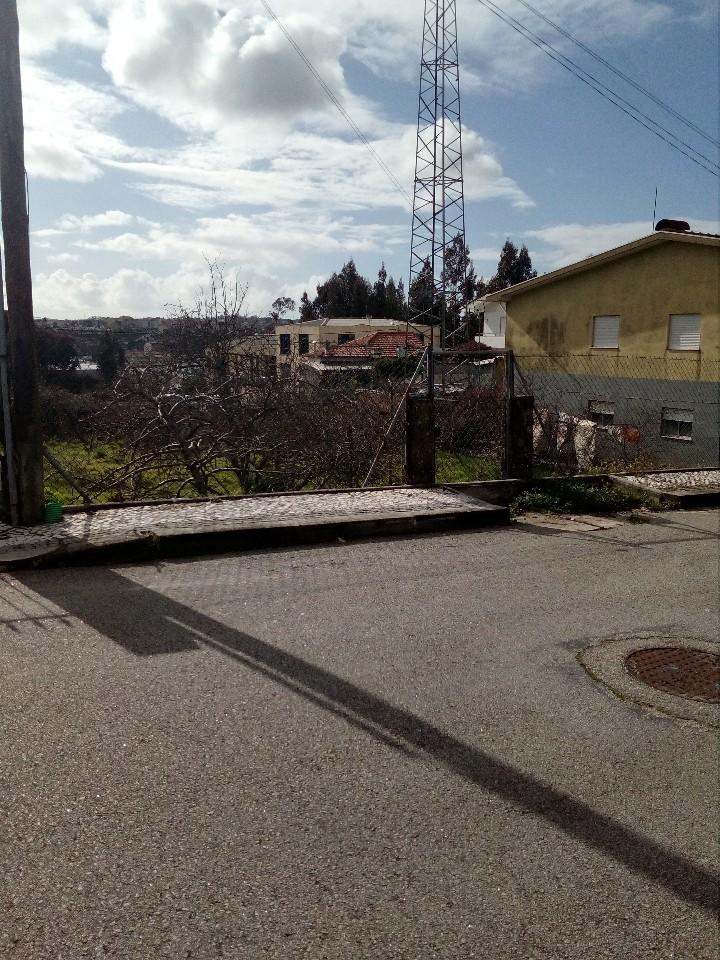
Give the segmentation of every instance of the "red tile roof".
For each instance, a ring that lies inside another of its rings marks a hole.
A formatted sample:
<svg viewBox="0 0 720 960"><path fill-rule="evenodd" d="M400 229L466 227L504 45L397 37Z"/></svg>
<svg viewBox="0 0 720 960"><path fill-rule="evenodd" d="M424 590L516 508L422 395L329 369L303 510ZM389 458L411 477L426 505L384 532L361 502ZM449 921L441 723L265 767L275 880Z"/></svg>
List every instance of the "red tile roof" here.
<svg viewBox="0 0 720 960"><path fill-rule="evenodd" d="M326 352L327 358L358 358L365 359L377 357L396 357L406 351L411 353L418 352L424 349L424 342L414 331L404 332L380 331L356 339L347 343L329 346Z"/></svg>

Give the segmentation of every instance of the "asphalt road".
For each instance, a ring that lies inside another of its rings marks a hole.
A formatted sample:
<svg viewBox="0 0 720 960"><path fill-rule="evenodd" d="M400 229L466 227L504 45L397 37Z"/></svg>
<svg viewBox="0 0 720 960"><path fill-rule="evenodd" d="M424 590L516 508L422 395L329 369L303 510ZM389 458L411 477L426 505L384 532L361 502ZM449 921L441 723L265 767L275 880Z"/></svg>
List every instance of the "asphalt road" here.
<svg viewBox="0 0 720 960"><path fill-rule="evenodd" d="M717 639L718 514L698 511L587 535L517 527L386 542L369 542L145 566L27 573L0 579L0 957L75 960L86 957L358 960L652 958L719 958L715 887L718 759L715 733L617 699L586 676L575 655L594 640L643 631Z"/></svg>

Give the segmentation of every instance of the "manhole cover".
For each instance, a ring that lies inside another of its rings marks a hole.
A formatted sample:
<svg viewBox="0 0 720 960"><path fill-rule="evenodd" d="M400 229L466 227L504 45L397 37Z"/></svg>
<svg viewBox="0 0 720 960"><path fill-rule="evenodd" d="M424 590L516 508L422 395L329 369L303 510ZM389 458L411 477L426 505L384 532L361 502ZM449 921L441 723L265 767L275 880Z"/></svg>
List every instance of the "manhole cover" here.
<svg viewBox="0 0 720 960"><path fill-rule="evenodd" d="M720 655L689 648L666 647L638 650L626 658L627 669L632 677L654 688L682 697L720 704Z"/></svg>

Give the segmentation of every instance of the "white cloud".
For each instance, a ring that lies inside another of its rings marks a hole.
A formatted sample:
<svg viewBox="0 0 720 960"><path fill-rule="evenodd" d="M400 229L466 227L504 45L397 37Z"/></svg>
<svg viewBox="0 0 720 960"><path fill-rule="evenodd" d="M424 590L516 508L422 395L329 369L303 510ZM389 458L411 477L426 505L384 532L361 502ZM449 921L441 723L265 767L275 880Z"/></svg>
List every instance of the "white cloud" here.
<svg viewBox="0 0 720 960"><path fill-rule="evenodd" d="M59 264L66 263L76 263L81 261L81 257L79 255L66 252L50 255L46 259L50 263L55 263Z"/></svg>
<svg viewBox="0 0 720 960"><path fill-rule="evenodd" d="M96 229L111 228L136 224L154 225L151 221L117 210L110 210L100 214L80 216L73 214L66 214L57 221L54 227L33 231L33 237L44 237L59 236L70 233L85 233Z"/></svg>
<svg viewBox="0 0 720 960"><path fill-rule="evenodd" d="M338 262L369 251L378 253L378 260L407 243L407 225L357 224L348 218L334 219L324 214L307 211L283 212L273 211L260 214L198 219L193 227L181 229L176 226L154 224L108 237L90 237L73 241L73 256L93 257L95 264L103 256L138 264L103 275L97 272L74 275L64 269L36 275L33 289L39 315L76 317L91 314L161 314L166 303L191 302L198 288L206 281L207 269L203 257L226 264L229 274L236 274L251 287L246 307L253 312L267 313L270 303L281 293L298 294L299 284L286 278L317 257L328 256Z"/></svg>
<svg viewBox="0 0 720 960"><path fill-rule="evenodd" d="M199 258L192 270L182 269L158 275L143 269L124 268L107 275L90 272L75 274L62 268L49 273L37 274L34 283L34 302L37 315L61 318L76 318L98 315L162 316L178 304L192 305L200 290L207 285L208 277L206 265ZM271 302L280 294L295 295L297 300L306 286L289 284L270 278L252 283L244 308L248 312L267 316ZM232 280L235 270L229 263L226 275ZM238 279L244 283L247 275L238 271Z"/></svg>
<svg viewBox="0 0 720 960"><path fill-rule="evenodd" d="M239 3L223 14L208 0L122 0L109 19L109 39L102 62L116 84L139 102L184 126L214 130L229 122L253 120L258 126L293 125L333 110L323 92L275 22L257 14L257 4ZM343 32L305 12L289 16L285 23L312 62L342 101L352 102L340 60L347 44Z"/></svg>
<svg viewBox="0 0 720 960"><path fill-rule="evenodd" d="M23 76L24 105L26 129L26 165L31 176L80 182L88 182L101 176L101 163L104 159L126 157L134 155L124 142L109 130L111 123L126 107L111 93L63 78L30 62L25 66Z"/></svg>
<svg viewBox="0 0 720 960"><path fill-rule="evenodd" d="M308 257L319 254L335 254L345 256L366 251L388 249L407 242L407 225L358 224L349 218L333 218L321 212L297 211L273 211L248 215L235 214L224 217L199 218L193 227L180 229L171 225L154 225L142 231L128 232L105 238L74 241L76 248L97 252L119 254L132 259L165 263L180 263L191 269L203 255L240 265L253 276L274 276L278 269L295 267Z"/></svg>
<svg viewBox="0 0 720 960"><path fill-rule="evenodd" d="M146 161L109 161L109 165L141 177L137 188L158 201L192 210L207 210L222 206L269 205L283 210L305 205L344 211L398 207L407 212L409 208L407 197L412 191L416 132L414 126L398 124L388 128L387 134L373 140L372 145L405 188L405 195L392 184L363 144L333 136L302 132L290 133L268 157L258 156L243 164L235 163L231 137L225 136L189 146ZM532 207L532 201L517 183L505 175L501 164L490 146L476 132L465 130L465 187L468 200L504 199L516 207Z"/></svg>
<svg viewBox="0 0 720 960"><path fill-rule="evenodd" d="M51 273L37 275L34 282L34 299L37 315L63 318L96 315L162 315L165 304L176 301L179 295L189 293L188 277L178 274L160 277L141 269L126 269L117 271L109 276L99 276L94 273L72 274L62 268Z"/></svg>
<svg viewBox="0 0 720 960"><path fill-rule="evenodd" d="M536 250L532 248L533 259L550 269L555 269L624 244L647 235L652 231L647 221L634 221L603 224L567 224L551 226L536 230L526 231L524 236L543 245ZM717 221L696 220L690 221L691 229L701 232L717 233L720 225Z"/></svg>
<svg viewBox="0 0 720 960"><path fill-rule="evenodd" d="M18 9L21 26L21 44L24 53L37 54L49 52L62 44L98 49L103 47L106 37L104 16L114 0L19 0Z"/></svg>

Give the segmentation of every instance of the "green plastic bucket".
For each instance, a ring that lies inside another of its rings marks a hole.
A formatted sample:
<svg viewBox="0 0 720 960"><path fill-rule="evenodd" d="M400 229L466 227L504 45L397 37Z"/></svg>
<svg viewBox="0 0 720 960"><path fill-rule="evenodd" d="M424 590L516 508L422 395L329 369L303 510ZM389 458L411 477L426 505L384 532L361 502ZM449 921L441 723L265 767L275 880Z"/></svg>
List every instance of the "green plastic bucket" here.
<svg viewBox="0 0 720 960"><path fill-rule="evenodd" d="M44 519L46 523L56 523L62 521L64 516L64 509L62 504L53 501L46 504L45 506Z"/></svg>

